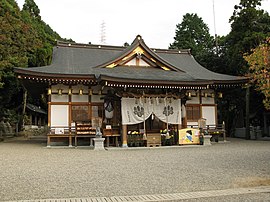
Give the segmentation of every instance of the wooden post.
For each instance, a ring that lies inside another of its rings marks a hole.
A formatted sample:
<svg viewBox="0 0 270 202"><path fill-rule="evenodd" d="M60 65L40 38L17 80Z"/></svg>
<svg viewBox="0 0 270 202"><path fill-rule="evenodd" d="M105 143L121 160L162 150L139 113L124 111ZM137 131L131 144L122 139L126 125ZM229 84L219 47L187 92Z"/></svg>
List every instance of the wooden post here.
<svg viewBox="0 0 270 202"><path fill-rule="evenodd" d="M250 114L250 108L249 110L250 106L250 86L247 86L246 91L246 139L248 139L249 141L250 137L250 126L249 128L250 122L249 118Z"/></svg>
<svg viewBox="0 0 270 202"><path fill-rule="evenodd" d="M264 119L264 125L263 134L266 135L266 134L269 135L268 133L267 120L267 115L265 111L264 113L264 117L263 115Z"/></svg>
<svg viewBox="0 0 270 202"><path fill-rule="evenodd" d="M26 112L27 98L27 91L24 87L23 99L23 103L22 118L22 126L24 130L25 123L25 119L26 117L25 116Z"/></svg>
<svg viewBox="0 0 270 202"><path fill-rule="evenodd" d="M226 141L226 133L225 122L223 120L222 126L223 134L223 139L225 143Z"/></svg>
<svg viewBox="0 0 270 202"><path fill-rule="evenodd" d="M122 147L128 147L127 142L127 125L122 125Z"/></svg>

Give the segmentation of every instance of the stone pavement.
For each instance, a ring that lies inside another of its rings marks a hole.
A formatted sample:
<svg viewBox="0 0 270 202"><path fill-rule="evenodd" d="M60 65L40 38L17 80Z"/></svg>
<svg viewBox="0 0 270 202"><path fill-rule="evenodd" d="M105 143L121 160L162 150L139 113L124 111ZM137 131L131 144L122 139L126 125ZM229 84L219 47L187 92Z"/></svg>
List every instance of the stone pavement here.
<svg viewBox="0 0 270 202"><path fill-rule="evenodd" d="M268 193L270 197L270 186L262 186L260 187L240 188L236 189L214 190L208 191L188 192L184 193L162 194L149 195L127 196L123 196L101 197L96 197L80 198L58 199L49 199L29 200L22 200L18 202L148 202L171 201L175 201L191 199L209 198L216 197L223 197L235 195L253 194L264 193ZM270 198L265 198L265 201L270 200Z"/></svg>

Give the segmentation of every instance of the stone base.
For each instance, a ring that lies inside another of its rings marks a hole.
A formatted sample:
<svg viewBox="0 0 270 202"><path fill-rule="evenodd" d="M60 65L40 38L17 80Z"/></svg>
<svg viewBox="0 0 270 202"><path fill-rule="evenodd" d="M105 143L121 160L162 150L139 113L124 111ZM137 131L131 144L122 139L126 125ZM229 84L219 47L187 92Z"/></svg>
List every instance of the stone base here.
<svg viewBox="0 0 270 202"><path fill-rule="evenodd" d="M211 143L210 138L213 136L209 135L204 135L204 145L211 145Z"/></svg>
<svg viewBox="0 0 270 202"><path fill-rule="evenodd" d="M105 150L104 147L104 142L105 138L93 138L94 144L94 150Z"/></svg>

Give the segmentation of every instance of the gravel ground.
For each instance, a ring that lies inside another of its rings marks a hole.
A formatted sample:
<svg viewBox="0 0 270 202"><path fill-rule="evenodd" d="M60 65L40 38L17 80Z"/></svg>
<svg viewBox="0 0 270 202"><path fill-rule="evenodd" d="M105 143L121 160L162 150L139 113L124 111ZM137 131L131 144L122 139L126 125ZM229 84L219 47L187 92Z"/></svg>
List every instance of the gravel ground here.
<svg viewBox="0 0 270 202"><path fill-rule="evenodd" d="M95 151L88 148L45 148L46 144L40 141L12 140L0 143L0 201L15 200L58 198L101 197L133 195L175 193L205 190L211 190L266 185L270 185L270 141L250 141L238 139L230 139L225 143L215 143L211 146L186 146L159 148L127 149L111 149L107 151Z"/></svg>

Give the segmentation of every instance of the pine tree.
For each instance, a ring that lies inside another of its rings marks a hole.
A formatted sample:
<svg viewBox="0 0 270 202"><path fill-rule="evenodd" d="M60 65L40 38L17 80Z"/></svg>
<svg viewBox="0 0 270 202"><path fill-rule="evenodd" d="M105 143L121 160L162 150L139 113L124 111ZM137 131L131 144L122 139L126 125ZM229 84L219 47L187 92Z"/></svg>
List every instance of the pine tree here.
<svg viewBox="0 0 270 202"><path fill-rule="evenodd" d="M197 14L193 14L187 13L187 14L183 16L183 19L181 23L176 25L176 30L175 34L174 41L170 46L169 48L174 49L191 49L191 52L195 59L204 66L208 67L210 66L206 60L206 58L212 57L214 52L213 48L214 46L214 38L210 35L208 26L203 22L202 18L200 18Z"/></svg>
<svg viewBox="0 0 270 202"><path fill-rule="evenodd" d="M231 31L226 38L226 55L228 63L228 72L232 74L238 75L242 75L246 73L248 69L247 62L243 58L244 53L251 53L251 50L256 47L269 35L270 31L270 17L268 13L258 7L261 5L261 0L241 0L239 5L236 5L233 15L230 19L231 25Z"/></svg>

